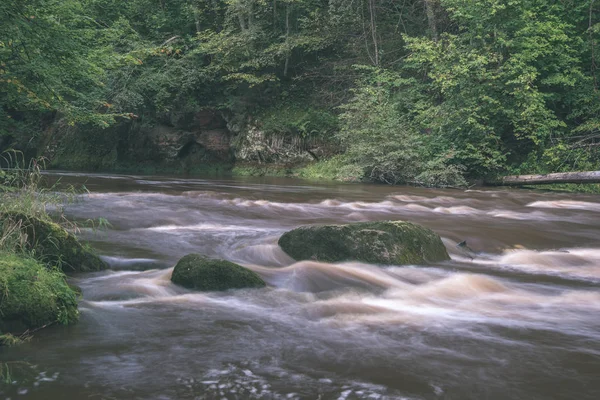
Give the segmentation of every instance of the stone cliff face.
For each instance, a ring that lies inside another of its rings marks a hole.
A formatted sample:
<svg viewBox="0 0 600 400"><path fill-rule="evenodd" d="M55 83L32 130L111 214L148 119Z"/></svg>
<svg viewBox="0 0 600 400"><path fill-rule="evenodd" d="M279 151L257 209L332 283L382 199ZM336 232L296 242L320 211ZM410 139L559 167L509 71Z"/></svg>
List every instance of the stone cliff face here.
<svg viewBox="0 0 600 400"><path fill-rule="evenodd" d="M89 171L198 173L203 172L226 172L235 164L246 165L301 166L331 154L331 145L319 138L267 133L262 130L259 122L248 118L233 117L216 111L205 110L190 115L184 121L167 121L149 124L141 120L122 121L106 129L90 126L70 126L60 119L50 122L36 143L29 142L33 149L28 154L46 157L51 168L59 169ZM0 142L6 149L10 144Z"/></svg>
<svg viewBox="0 0 600 400"><path fill-rule="evenodd" d="M236 163L245 164L265 164L290 165L301 165L316 161L331 152L329 143L319 138L296 136L288 134L277 134L267 133L262 130L259 122L250 119L242 123L229 121L227 127L233 134L232 149Z"/></svg>
<svg viewBox="0 0 600 400"><path fill-rule="evenodd" d="M317 160L318 156L314 153L319 153L319 145L315 146L310 139L294 138L284 135L268 135L255 126L248 126L244 132L236 136L236 141L234 147L235 161L244 163L299 164L305 163Z"/></svg>
<svg viewBox="0 0 600 400"><path fill-rule="evenodd" d="M123 170L191 172L204 166L226 165L234 162L230 149L231 135L226 127L225 121L216 113L203 112L194 115L194 121L184 128L160 124L150 125L135 121L128 121L106 129L91 127L69 127L57 122L45 134L46 139L39 148L39 153L49 159L52 168L86 170L90 171L101 170Z"/></svg>

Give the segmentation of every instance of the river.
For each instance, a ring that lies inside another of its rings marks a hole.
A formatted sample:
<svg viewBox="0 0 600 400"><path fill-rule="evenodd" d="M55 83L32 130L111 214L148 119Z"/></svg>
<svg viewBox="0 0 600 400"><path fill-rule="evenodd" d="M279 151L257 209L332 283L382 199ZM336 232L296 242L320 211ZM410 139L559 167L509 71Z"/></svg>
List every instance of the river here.
<svg viewBox="0 0 600 400"><path fill-rule="evenodd" d="M80 230L110 265L112 270L77 276L72 280L84 290L79 324L45 329L23 346L1 350L0 359L12 366L14 383L0 385L0 399L491 399L600 399L600 196L515 190L440 190L353 184L318 184L286 179L197 179L66 173L56 173L63 183L85 184L90 192L66 207L67 216L79 220L106 218L110 228ZM400 219L430 227L442 236L453 260L426 266L377 266L352 262L336 264L292 261L277 245L277 238L285 231L306 224ZM175 286L169 280L174 263L191 252L227 259L248 267L260 274L269 286L259 290L240 290L221 293L198 293ZM455 246L464 239L473 252Z"/></svg>

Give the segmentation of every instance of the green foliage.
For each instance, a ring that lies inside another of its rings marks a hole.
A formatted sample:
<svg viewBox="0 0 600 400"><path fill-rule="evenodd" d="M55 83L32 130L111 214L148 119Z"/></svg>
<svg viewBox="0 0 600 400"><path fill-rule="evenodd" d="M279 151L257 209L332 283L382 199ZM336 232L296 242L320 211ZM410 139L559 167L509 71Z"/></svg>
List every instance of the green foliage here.
<svg viewBox="0 0 600 400"><path fill-rule="evenodd" d="M369 79L363 82L359 88L354 90L355 96L345 105L340 108L344 111L340 116L341 126L338 138L345 147L344 155L339 158L346 165L340 169L340 174L346 180L359 180L364 179L391 184L404 183L413 183L428 186L465 186L466 182L463 177L465 167L459 164L449 164L449 157L442 157L430 143L431 137L425 133L418 132L407 116L403 116L399 107L398 96L402 95L400 86L403 80L394 74L366 69Z"/></svg>
<svg viewBox="0 0 600 400"><path fill-rule="evenodd" d="M237 164L231 171L232 176L249 176L260 177L264 176L281 177L290 177L296 175L295 169L288 167L279 165L267 164L258 165L254 164L250 165L243 165Z"/></svg>
<svg viewBox="0 0 600 400"><path fill-rule="evenodd" d="M344 174L347 168L346 160L342 156L338 155L328 159L322 160L302 168L297 171L297 176L305 179L318 180L350 180L347 175Z"/></svg>
<svg viewBox="0 0 600 400"><path fill-rule="evenodd" d="M62 206L69 198L69 192L65 195L55 193L56 188L42 189L42 164L37 160L25 165L23 154L16 152L3 153L3 164L13 167L9 169L0 168L0 190L4 192L0 198L0 345L15 345L29 338L28 334L55 323L68 324L75 322L78 318L77 304L79 293L69 286L61 267L82 270L103 268L107 266L87 247L82 245L61 226L51 221L47 208L52 206L63 224L69 223L62 215ZM7 365L0 378L10 376L10 370ZM18 338L10 333L21 334Z"/></svg>
<svg viewBox="0 0 600 400"><path fill-rule="evenodd" d="M0 346L15 346L21 344L26 340L27 336L25 336L25 339L13 335L9 333L3 334L0 330ZM4 365L4 371L0 372L0 382L5 378L8 380L10 377L10 370L7 365Z"/></svg>
<svg viewBox="0 0 600 400"><path fill-rule="evenodd" d="M31 253L35 258L50 268L56 267L65 272L79 272L98 271L108 267L89 247L83 245L71 234L58 224L28 215L15 212L0 213L0 222L5 232L14 231L14 235L18 235L19 241L15 247L18 251Z"/></svg>
<svg viewBox="0 0 600 400"><path fill-rule="evenodd" d="M25 0L2 2L0 6L0 108L7 119L0 127L0 131L7 133L16 127L12 120L21 119L23 111L35 112L58 111L65 114L71 123L85 121L106 126L114 120L115 114L101 112L100 106L102 102L99 95L104 73L102 66L94 63L87 40L93 37L96 24L92 18L86 16L81 2L74 0L59 1L55 0Z"/></svg>
<svg viewBox="0 0 600 400"><path fill-rule="evenodd" d="M399 117L389 89L383 86L364 86L354 91L355 97L347 104L342 107L344 113L340 116L341 122L341 129L338 135L339 140L346 146L345 157L350 165L346 170L347 175L352 178L366 178L377 181L393 184L410 182L418 173L420 160L418 151L422 144L417 134L413 131L412 127Z"/></svg>
<svg viewBox="0 0 600 400"><path fill-rule="evenodd" d="M423 167L421 172L417 176L415 180L418 184L429 187L467 187L468 183L464 177L467 168L463 165L449 164L447 160L442 158L436 158L426 162Z"/></svg>
<svg viewBox="0 0 600 400"><path fill-rule="evenodd" d="M322 110L309 107L303 107L292 104L287 105L270 107L257 117L261 124L261 130L268 134L287 134L305 137L311 136L330 137L337 129L338 120L336 116L326 110Z"/></svg>
<svg viewBox="0 0 600 400"><path fill-rule="evenodd" d="M16 168L6 170L1 168L6 194L0 198L0 251L22 254L36 259L51 269L58 268L68 272L75 271L94 271L106 268L106 264L89 249L84 246L62 226L52 221L47 211L49 207L53 208L54 218L69 228L76 228L75 224L69 222L62 213L64 204L74 197L76 193L72 188L64 192L57 192L56 186L44 189L42 184L41 163L34 160L26 168L21 154L15 152L5 153L5 161Z"/></svg>
<svg viewBox="0 0 600 400"><path fill-rule="evenodd" d="M59 215L62 213L62 205L76 194L74 188L68 187L61 195L51 188L44 188L42 171L45 166L45 160L39 159L27 161L23 153L16 151L7 151L0 154L0 192L7 193L0 198L0 213L7 212L19 212L44 219L49 219L47 212L48 207L54 208Z"/></svg>
<svg viewBox="0 0 600 400"><path fill-rule="evenodd" d="M582 40L572 19L568 16L571 11L568 5L529 0L509 2L490 0L475 2L460 0L442 0L441 4L455 25L437 41L424 37L407 38L407 46L411 53L404 67L407 74L425 76L413 111L414 121L434 132L448 148L453 147L452 160L467 166L471 176L504 171L508 164L519 162L532 153L540 154L551 145L553 139L569 133L569 122L563 113L571 99L564 94L590 84L581 65ZM548 165L551 170L556 167Z"/></svg>

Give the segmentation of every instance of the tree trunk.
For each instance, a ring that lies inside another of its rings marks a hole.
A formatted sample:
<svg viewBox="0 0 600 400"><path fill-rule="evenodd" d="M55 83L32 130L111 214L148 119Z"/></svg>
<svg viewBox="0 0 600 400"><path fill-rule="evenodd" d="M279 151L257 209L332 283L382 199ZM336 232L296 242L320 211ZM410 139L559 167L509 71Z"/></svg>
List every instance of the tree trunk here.
<svg viewBox="0 0 600 400"><path fill-rule="evenodd" d="M593 15L594 9L593 7L595 0L590 0L589 15L589 25L588 29L590 38L591 50L591 71L594 81L594 90L598 92L598 81L596 73L597 68L596 61L595 50L596 44L594 39L593 30Z"/></svg>
<svg viewBox="0 0 600 400"><path fill-rule="evenodd" d="M380 62L379 58L379 49L377 35L377 29L374 0L369 0L369 8L370 18L371 32L374 50L374 62L376 67L379 67Z"/></svg>
<svg viewBox="0 0 600 400"><path fill-rule="evenodd" d="M249 6L248 19L248 28L251 29L255 26L254 4L254 2L251 2Z"/></svg>
<svg viewBox="0 0 600 400"><path fill-rule="evenodd" d="M240 25L241 31L244 32L247 30L246 22L245 21L244 16L240 13L238 14L238 18Z"/></svg>
<svg viewBox="0 0 600 400"><path fill-rule="evenodd" d="M436 43L438 40L438 36L437 21L435 9L435 4L437 0L423 0L425 4L426 11L428 22L432 37L432 38Z"/></svg>
<svg viewBox="0 0 600 400"><path fill-rule="evenodd" d="M289 41L290 27L290 23L289 19L290 13L290 5L288 4L286 8L286 46L289 46L288 39ZM287 53L285 61L284 70L283 74L285 78L286 77L287 77L289 65L290 56L290 52L287 48Z"/></svg>
<svg viewBox="0 0 600 400"><path fill-rule="evenodd" d="M556 173L537 175L525 175L509 176L503 177L500 182L494 182L488 183L494 185L513 185L517 186L562 183L574 183L578 184L587 183L600 183L600 171L588 171L586 172L578 172Z"/></svg>

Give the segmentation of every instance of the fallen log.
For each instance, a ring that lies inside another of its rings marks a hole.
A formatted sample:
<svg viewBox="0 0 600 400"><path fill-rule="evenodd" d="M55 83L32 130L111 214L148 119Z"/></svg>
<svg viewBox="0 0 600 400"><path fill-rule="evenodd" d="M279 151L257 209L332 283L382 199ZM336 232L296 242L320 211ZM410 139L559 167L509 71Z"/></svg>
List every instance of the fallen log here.
<svg viewBox="0 0 600 400"><path fill-rule="evenodd" d="M600 171L586 171L582 172L576 172L556 173L532 175L523 175L505 176L498 182L491 182L491 184L496 185L516 186L529 185L551 184L562 183L587 184L594 183L600 183Z"/></svg>

